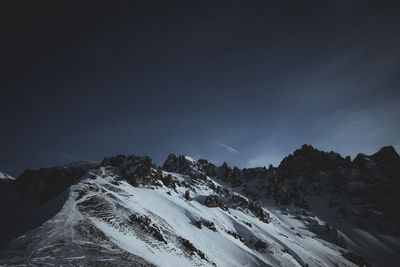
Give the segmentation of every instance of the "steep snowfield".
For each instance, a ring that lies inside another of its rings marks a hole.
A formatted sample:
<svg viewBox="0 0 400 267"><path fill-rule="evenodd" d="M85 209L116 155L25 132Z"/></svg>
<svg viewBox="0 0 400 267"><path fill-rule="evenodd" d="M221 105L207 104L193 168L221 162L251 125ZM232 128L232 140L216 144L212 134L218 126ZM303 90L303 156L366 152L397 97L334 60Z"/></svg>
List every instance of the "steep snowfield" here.
<svg viewBox="0 0 400 267"><path fill-rule="evenodd" d="M239 208L224 210L218 207L209 208L203 204L205 197L215 194L205 183L193 182L185 175L167 172L163 172L163 176L171 175L173 179L182 183L192 183L191 200L185 199L186 187L177 186L176 191L165 186L157 187L134 187L124 181L117 181L118 175L103 167L94 174L96 179L87 178L71 187L69 198L60 212L40 227L18 238L12 245L13 249L2 255L1 263L16 264L28 263L33 264L42 264L50 262L57 264L76 264L109 262L118 265L129 265L133 263L140 265L152 264L160 266L304 266L335 266L356 266L342 256L343 249L320 239L313 233L307 230L306 224L290 215L285 215L271 202L263 208L271 215L271 223L263 222L247 211ZM200 226L196 226L197 222L212 222L212 227ZM267 245L256 248L256 244L259 240ZM136 220L131 219L134 213ZM28 247L20 251L21 247Z"/></svg>

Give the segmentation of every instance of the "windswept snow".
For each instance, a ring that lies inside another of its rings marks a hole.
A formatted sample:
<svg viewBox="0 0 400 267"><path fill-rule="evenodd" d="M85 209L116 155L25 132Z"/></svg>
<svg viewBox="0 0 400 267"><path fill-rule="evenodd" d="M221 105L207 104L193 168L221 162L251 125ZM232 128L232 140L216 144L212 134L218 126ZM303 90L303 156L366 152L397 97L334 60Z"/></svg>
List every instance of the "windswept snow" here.
<svg viewBox="0 0 400 267"><path fill-rule="evenodd" d="M6 179L15 180L15 178L9 175L2 172L0 172L0 179Z"/></svg>

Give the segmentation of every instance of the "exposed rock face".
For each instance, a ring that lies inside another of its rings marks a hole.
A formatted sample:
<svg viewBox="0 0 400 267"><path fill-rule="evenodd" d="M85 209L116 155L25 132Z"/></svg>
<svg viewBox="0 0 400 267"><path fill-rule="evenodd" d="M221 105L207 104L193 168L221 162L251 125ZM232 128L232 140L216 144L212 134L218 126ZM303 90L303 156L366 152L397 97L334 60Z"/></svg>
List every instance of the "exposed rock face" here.
<svg viewBox="0 0 400 267"><path fill-rule="evenodd" d="M130 222L138 224L141 228L144 231L151 235L157 240L166 244L167 244L167 242L164 238L161 232L157 226L151 224L151 219L148 217L143 215L141 216L137 214L132 214L129 218Z"/></svg>
<svg viewBox="0 0 400 267"><path fill-rule="evenodd" d="M156 186L160 186L159 179L162 177L159 167L153 163L151 159L147 156L142 157L134 155L127 156L123 155L116 155L118 156L104 158L100 165L101 166L111 166L116 168L122 176L125 181L136 187L143 186L149 186L151 185Z"/></svg>
<svg viewBox="0 0 400 267"><path fill-rule="evenodd" d="M361 173L360 181L364 182L365 186L358 189L357 195L361 200L362 203L367 203L371 205L371 209L365 210L363 212L365 216L375 219L376 223L381 225L387 232L400 234L400 229L396 226L400 225L400 157L396 152L393 147L384 147L376 153L371 156L360 154L355 158L354 163Z"/></svg>
<svg viewBox="0 0 400 267"><path fill-rule="evenodd" d="M392 146L388 146L381 149L376 153L370 156L363 154L358 154L354 161L358 169L360 169L367 178L371 179L371 182L379 182L375 179L379 178L384 179L388 178L394 181L398 180L400 171L400 157L397 153Z"/></svg>
<svg viewBox="0 0 400 267"><path fill-rule="evenodd" d="M400 157L393 147L394 146L388 146L381 149L376 153L371 156L372 160L377 163L377 164L387 177L391 178L394 180L398 179L400 175Z"/></svg>
<svg viewBox="0 0 400 267"><path fill-rule="evenodd" d="M217 232L217 230L214 223L210 221L206 220L199 220L194 223L194 225L200 229L202 229L202 226L204 226L214 232Z"/></svg>
<svg viewBox="0 0 400 267"><path fill-rule="evenodd" d="M202 258L202 259L207 261L207 260L204 253L198 249L188 240L184 238L180 237L179 240L179 241L184 249L188 253L192 256L195 254L196 254Z"/></svg>
<svg viewBox="0 0 400 267"><path fill-rule="evenodd" d="M213 195L211 196L206 197L205 202L204 200L204 205L210 208L212 208L219 207L221 203L220 202L217 196Z"/></svg>
<svg viewBox="0 0 400 267"><path fill-rule="evenodd" d="M257 240L255 244L256 249L259 250L263 251L264 250L268 247L268 244L265 242L261 240Z"/></svg>
<svg viewBox="0 0 400 267"><path fill-rule="evenodd" d="M76 183L85 176L88 169L96 165L92 163L81 163L72 165L50 168L41 168L37 170L26 169L16 180L6 179L0 180L0 211L2 215L0 218L0 228L2 231L0 241L0 248L13 238L40 225L48 219L55 215L61 208L67 197L65 192L68 191L71 185ZM56 199L51 206L44 205L52 199Z"/></svg>
<svg viewBox="0 0 400 267"><path fill-rule="evenodd" d="M164 170L190 175L198 175L200 165L192 159L190 157L182 155L177 156L173 154L169 154L166 161L164 163L162 167Z"/></svg>
<svg viewBox="0 0 400 267"><path fill-rule="evenodd" d="M249 210L259 219L263 222L268 223L272 220L271 219L268 213L267 213L261 208L259 204L250 203Z"/></svg>
<svg viewBox="0 0 400 267"><path fill-rule="evenodd" d="M282 179L296 177L301 177L312 178L316 174L323 171L335 171L339 168L345 167L351 164L346 159L342 158L339 154L332 152L327 153L315 149L309 145L303 145L301 149L297 150L291 155L283 159L277 170L277 176Z"/></svg>
<svg viewBox="0 0 400 267"><path fill-rule="evenodd" d="M190 193L189 189L188 191L187 189L185 192L185 199L189 201L191 200Z"/></svg>
<svg viewBox="0 0 400 267"><path fill-rule="evenodd" d="M276 177L272 184L272 194L279 203L285 204L293 203L299 207L308 208L308 204L303 196L325 194L331 196L341 213L349 217L361 227L368 228L379 228L388 233L400 233L396 226L400 224L400 198L398 193L400 189L400 158L393 147L385 147L371 156L360 154L352 161L348 158L342 158L339 154L331 152L327 153L317 150L309 145L305 145L300 149L295 151L293 155L286 157L278 167Z"/></svg>
<svg viewBox="0 0 400 267"><path fill-rule="evenodd" d="M17 178L15 185L15 189L20 196L20 204L28 199L37 201L41 204L47 201L69 188L69 186L78 181L86 173L86 169L82 168L42 168L38 170L32 170L28 169Z"/></svg>

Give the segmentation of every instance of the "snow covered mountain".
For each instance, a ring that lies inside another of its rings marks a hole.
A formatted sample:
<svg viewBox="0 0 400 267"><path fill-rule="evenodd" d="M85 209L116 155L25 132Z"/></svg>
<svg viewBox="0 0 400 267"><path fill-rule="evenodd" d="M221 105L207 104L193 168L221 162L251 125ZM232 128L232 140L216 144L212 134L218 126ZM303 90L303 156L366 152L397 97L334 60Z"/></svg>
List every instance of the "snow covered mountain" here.
<svg viewBox="0 0 400 267"><path fill-rule="evenodd" d="M27 170L15 180L0 180L1 241L0 265L39 265L154 266L397 266L400 261L400 176L400 158L393 147L385 147L371 156L360 154L352 161L333 152L326 153L305 145L283 160L278 167L241 169L224 164L218 167L204 159L195 160L187 156L169 155L163 166L156 166L149 157L117 155L96 163L82 163L47 169Z"/></svg>

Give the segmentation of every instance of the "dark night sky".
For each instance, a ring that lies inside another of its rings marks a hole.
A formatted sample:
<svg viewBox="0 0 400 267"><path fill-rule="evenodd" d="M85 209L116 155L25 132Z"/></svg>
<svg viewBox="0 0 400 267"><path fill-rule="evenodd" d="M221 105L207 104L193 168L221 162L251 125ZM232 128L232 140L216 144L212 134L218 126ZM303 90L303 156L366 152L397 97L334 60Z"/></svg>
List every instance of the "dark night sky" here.
<svg viewBox="0 0 400 267"><path fill-rule="evenodd" d="M227 161L230 165L249 166L277 165L282 158L306 142L320 149L337 152L354 157L358 152L372 153L389 143L400 151L400 5L393 1L264 1L132 1L128 4L77 1L75 5L58 1L0 1L1 41L0 170L16 175L25 169L56 165L79 160L99 160L103 157L119 153L149 155L159 164L170 152L206 158L216 163Z"/></svg>

